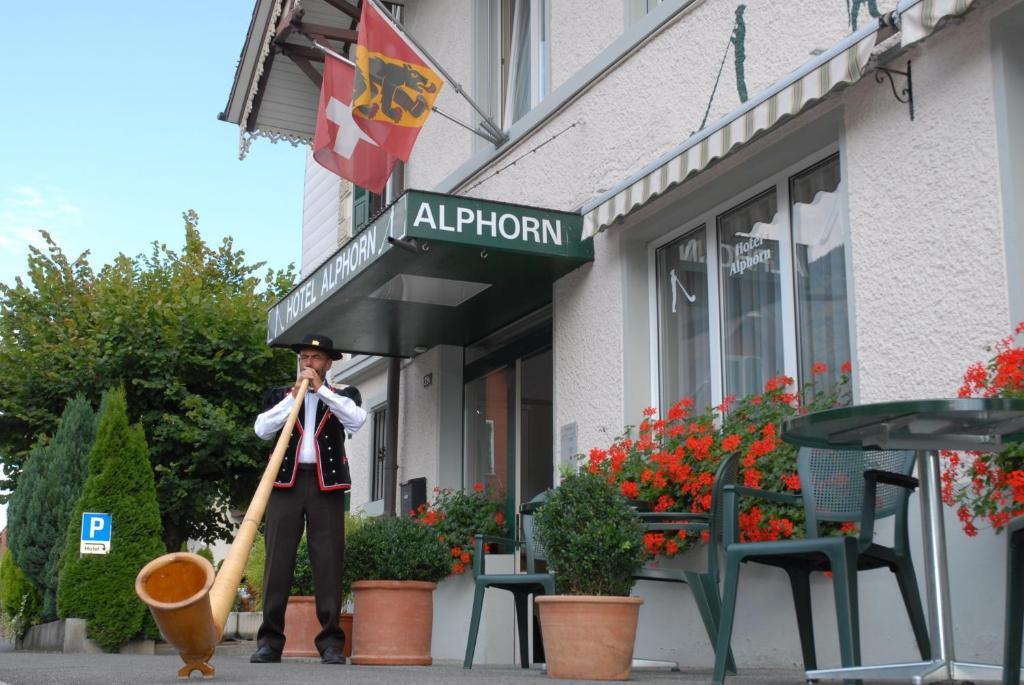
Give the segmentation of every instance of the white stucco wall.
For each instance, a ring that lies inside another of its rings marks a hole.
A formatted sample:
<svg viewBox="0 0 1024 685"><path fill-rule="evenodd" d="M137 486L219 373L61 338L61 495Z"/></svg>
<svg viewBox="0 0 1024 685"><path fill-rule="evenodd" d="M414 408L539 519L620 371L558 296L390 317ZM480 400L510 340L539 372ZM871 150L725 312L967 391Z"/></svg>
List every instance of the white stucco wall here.
<svg viewBox="0 0 1024 685"><path fill-rule="evenodd" d="M716 0L696 4L551 119L455 191L476 196L573 210L623 179L700 128L736 18L736 3ZM781 4L761 0L748 3L744 16L746 28L745 71L748 94L755 94L810 58L813 50L830 47L850 31L845 5L803 0ZM731 48L707 118L710 122L740 105ZM575 127L530 154L524 154L574 123ZM879 2L880 9L892 8L894 1ZM587 25L587 16L577 19L577 24ZM521 156L514 166L501 168Z"/></svg>
<svg viewBox="0 0 1024 685"><path fill-rule="evenodd" d="M473 73L472 11L468 3L455 3L450 0L418 0L406 5L404 19L411 33L449 74L466 89L470 89ZM419 136L413 153L406 167L406 188L430 189L472 154L473 134L434 112ZM462 122L471 124L472 108L453 86L445 83L435 103L438 108Z"/></svg>
<svg viewBox="0 0 1024 685"><path fill-rule="evenodd" d="M548 3L550 46L550 90L555 90L623 33L625 0L558 0Z"/></svg>
<svg viewBox="0 0 1024 685"><path fill-rule="evenodd" d="M1009 320L990 48L991 9L973 12L962 24L935 36L905 56L912 61L916 121L910 122L906 107L895 101L889 89L866 79L847 94L845 157L848 180L858 362L861 402L955 393L967 364L982 358L984 347L1009 333ZM902 57L893 67L906 69Z"/></svg>
<svg viewBox="0 0 1024 685"><path fill-rule="evenodd" d="M350 505L354 511L370 501L373 426L372 416L368 416L366 423L346 444L346 452L349 462L352 484ZM347 379L343 384L356 386L359 390L363 400L362 408L369 413L377 406L386 401L386 366L378 366L370 373Z"/></svg>
<svg viewBox="0 0 1024 685"><path fill-rule="evenodd" d="M576 451L587 452L590 447L607 445L622 428L623 406L623 341L622 278L617 239L611 237L595 242L595 260L556 282L554 289L553 312L554 434L554 455L560 455L560 427L575 421L577 441Z"/></svg>

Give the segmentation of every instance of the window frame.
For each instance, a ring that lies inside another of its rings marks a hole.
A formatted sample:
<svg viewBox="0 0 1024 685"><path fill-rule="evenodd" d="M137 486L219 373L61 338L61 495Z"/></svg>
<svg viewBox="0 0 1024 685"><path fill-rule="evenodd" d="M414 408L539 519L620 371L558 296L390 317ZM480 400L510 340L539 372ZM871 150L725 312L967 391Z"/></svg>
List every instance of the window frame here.
<svg viewBox="0 0 1024 685"><path fill-rule="evenodd" d="M387 402L383 402L371 408L369 415L371 432L370 441L369 498L371 502L384 499L384 491L386 477L384 473L384 468L386 464L387 418L388 406ZM383 424L380 437L384 444L378 445L377 419L379 415ZM383 460L378 460L378 450L385 450L385 456ZM378 483L377 461L381 461L380 478ZM381 496L377 498L378 490Z"/></svg>
<svg viewBox="0 0 1024 685"><path fill-rule="evenodd" d="M380 213L387 204L385 200L387 191L383 194L374 193L358 185L352 184L351 201L351 235L355 235L363 227L370 223L375 216ZM364 198L367 205L367 219L361 222L357 221L357 204L362 203Z"/></svg>
<svg viewBox="0 0 1024 685"><path fill-rule="evenodd" d="M474 97L487 110L493 121L506 132L542 102L550 93L550 0L487 0L474 5ZM529 109L516 120L511 120L509 101L511 83L514 28L514 4L519 1L529 3L530 97ZM479 123L480 117L474 112L474 123Z"/></svg>
<svg viewBox="0 0 1024 685"><path fill-rule="evenodd" d="M851 363L855 357L855 326L847 184L846 164L838 141L825 146L694 216L688 217L675 228L648 242L647 253L649 321L654 322L649 342L650 358L650 406L660 407L662 403L660 332L662 325L659 307L659 284L657 280L657 250L703 227L706 245L709 328L712 404L719 405L725 397L724 341L721 293L720 248L718 240L718 216L770 190L775 190L778 221L785 226L779 241L784 374L793 378L800 384L808 380L801 378L799 366L799 336L797 316L797 295L789 179L837 155L840 168L840 182L837 188L841 211L847 223L844 247L845 275L848 300L847 307L847 325L849 330Z"/></svg>

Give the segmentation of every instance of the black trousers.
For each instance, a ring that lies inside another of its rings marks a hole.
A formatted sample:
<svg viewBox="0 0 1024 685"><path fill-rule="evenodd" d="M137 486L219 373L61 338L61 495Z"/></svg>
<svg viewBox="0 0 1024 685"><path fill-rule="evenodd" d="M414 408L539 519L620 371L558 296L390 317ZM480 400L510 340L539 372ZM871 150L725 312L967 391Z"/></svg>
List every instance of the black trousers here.
<svg viewBox="0 0 1024 685"><path fill-rule="evenodd" d="M342 597L342 582L344 551L344 490L320 491L315 465L299 464L295 484L290 488L274 488L267 505L265 530L266 556L263 592L263 621L257 635L258 644L280 652L285 644L284 628L285 610L293 579L297 547L305 528L314 583L316 611L322 630L314 640L321 655L328 647L343 648L345 637L339 625Z"/></svg>

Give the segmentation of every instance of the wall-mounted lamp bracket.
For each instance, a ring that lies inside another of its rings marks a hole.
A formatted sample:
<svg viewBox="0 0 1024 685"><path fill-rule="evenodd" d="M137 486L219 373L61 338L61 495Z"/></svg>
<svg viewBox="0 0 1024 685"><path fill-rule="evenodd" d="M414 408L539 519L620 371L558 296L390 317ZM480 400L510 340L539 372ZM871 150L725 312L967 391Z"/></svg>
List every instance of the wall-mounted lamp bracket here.
<svg viewBox="0 0 1024 685"><path fill-rule="evenodd" d="M911 61L907 60L906 72L878 66L875 71L875 79L877 83L883 83L882 73L887 77L894 96L901 103L908 104L909 110L910 120L914 121L914 107L911 68ZM897 92L897 88L894 82L893 74L905 77L906 81L906 85L901 91Z"/></svg>

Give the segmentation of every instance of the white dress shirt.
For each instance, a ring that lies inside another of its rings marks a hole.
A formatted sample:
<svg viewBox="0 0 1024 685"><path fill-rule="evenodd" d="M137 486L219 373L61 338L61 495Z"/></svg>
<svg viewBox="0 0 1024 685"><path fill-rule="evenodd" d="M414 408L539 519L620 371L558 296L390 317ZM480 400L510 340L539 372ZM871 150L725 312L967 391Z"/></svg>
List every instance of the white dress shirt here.
<svg viewBox="0 0 1024 685"><path fill-rule="evenodd" d="M306 400L304 408L305 416L302 424L304 428L299 451L299 463L316 463L315 435L316 431L316 418L319 402L324 402L329 410L339 419L349 436L357 432L366 420L367 413L350 398L333 392L323 383L317 392L307 392ZM272 439L284 425L295 401L293 395L289 393L278 404L259 415L256 419L254 428L257 435L264 440Z"/></svg>

